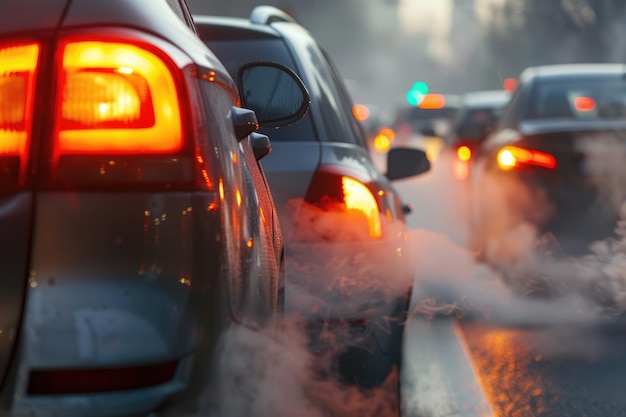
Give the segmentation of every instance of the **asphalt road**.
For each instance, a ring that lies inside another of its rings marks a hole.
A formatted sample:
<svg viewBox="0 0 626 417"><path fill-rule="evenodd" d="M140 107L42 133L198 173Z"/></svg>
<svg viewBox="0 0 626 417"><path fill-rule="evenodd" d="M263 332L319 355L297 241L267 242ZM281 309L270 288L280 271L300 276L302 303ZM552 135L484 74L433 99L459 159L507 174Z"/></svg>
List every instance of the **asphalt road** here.
<svg viewBox="0 0 626 417"><path fill-rule="evenodd" d="M513 295L485 265L475 263L465 248L464 208L466 201L465 191L455 183L444 169L446 165L435 161L433 172L423 177L397 184L401 193L415 208L408 220L412 233L416 271L416 285L424 288L413 299L413 314L406 328L403 381L403 414L407 417L497 416L502 417L601 417L626 416L626 323L609 324L596 320L588 303L580 298L535 301L522 299ZM472 318L460 317L468 308Z"/></svg>
<svg viewBox="0 0 626 417"><path fill-rule="evenodd" d="M466 416L528 417L532 416L569 417L609 417L626 415L626 393L623 386L626 372L626 326L565 328L555 327L537 328L505 327L478 321L437 318L416 317L409 325L407 333L403 391L404 413L407 417Z"/></svg>

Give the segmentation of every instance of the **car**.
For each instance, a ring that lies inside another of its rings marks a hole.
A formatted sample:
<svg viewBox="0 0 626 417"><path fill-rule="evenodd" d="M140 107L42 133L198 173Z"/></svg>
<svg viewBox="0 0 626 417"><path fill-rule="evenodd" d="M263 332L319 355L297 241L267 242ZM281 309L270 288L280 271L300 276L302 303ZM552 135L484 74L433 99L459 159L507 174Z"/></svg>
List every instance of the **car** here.
<svg viewBox="0 0 626 417"><path fill-rule="evenodd" d="M480 145L486 138L490 132L494 129L501 111L505 106L510 98L510 93L506 90L485 90L463 94L463 103L454 120L451 133L446 139L446 146L448 153L452 155L453 172L455 179L464 180L468 178L471 165L470 161Z"/></svg>
<svg viewBox="0 0 626 417"><path fill-rule="evenodd" d="M262 334L278 327L282 306L283 237L259 160L272 149L268 138L255 131L268 120L240 106L240 91L221 63L198 37L184 0L49 0L12 0L0 2L0 262L2 269L0 284L0 415L114 416L145 415L155 410L194 410L215 383L210 377L218 346L229 331L240 327ZM250 63L241 73L244 78L272 77L280 80L269 89L265 83L242 82L247 95L261 103L280 94L282 107L273 107L271 126L293 123L305 113L309 99L304 85L289 69L276 65Z"/></svg>
<svg viewBox="0 0 626 417"><path fill-rule="evenodd" d="M311 96L310 110L298 124L264 132L272 135L273 151L262 163L274 198L285 239L287 265L285 302L286 316L302 324L309 338L311 351L321 355L338 347L336 366L342 382L367 387L379 386L399 364L403 326L414 278L406 251L408 238L404 215L411 209L403 204L391 181L416 175L430 169L424 151L408 148L394 148L389 151L386 176L378 171L373 164L364 134L352 111L353 105L341 77L328 54L307 30L281 9L263 5L254 8L248 18L193 15L199 35L224 64L231 74L237 74L242 64L248 61L266 61L280 63L294 70L303 81ZM328 332L344 342L329 343ZM244 105L257 110L246 98L244 90Z"/></svg>
<svg viewBox="0 0 626 417"><path fill-rule="evenodd" d="M496 129L478 148L475 173L472 177L472 198L470 220L471 247L480 255L489 257L490 248L501 254L503 238L509 229L521 224L531 226L538 250L544 248L555 256L579 256L589 253L590 242L615 237L615 230L624 193L620 178L620 161L626 149L623 140L626 129L626 82L622 64L570 64L530 67L521 74L519 86L511 98ZM517 236L517 245L525 239Z"/></svg>
<svg viewBox="0 0 626 417"><path fill-rule="evenodd" d="M425 149L430 160L434 161L445 148L445 139L451 132L453 123L462 105L462 96L455 94L445 94L429 93L422 96L420 101L414 105L406 105L396 109L393 126L398 142L415 146Z"/></svg>

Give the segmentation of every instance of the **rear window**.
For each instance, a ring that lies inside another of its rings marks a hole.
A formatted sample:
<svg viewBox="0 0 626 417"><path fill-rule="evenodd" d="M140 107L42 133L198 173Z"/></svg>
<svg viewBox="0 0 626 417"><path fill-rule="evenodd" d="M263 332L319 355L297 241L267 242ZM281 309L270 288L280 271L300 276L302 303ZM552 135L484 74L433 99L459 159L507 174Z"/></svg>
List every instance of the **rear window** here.
<svg viewBox="0 0 626 417"><path fill-rule="evenodd" d="M281 39L235 40L208 40L203 37L206 44L220 60L234 79L237 80L237 74L240 67L246 63L257 61L268 61L278 63L295 70L295 65ZM301 120L290 126L286 126L274 129L263 129L261 133L267 134L272 141L316 141L309 112ZM201 25L199 31L202 36Z"/></svg>
<svg viewBox="0 0 626 417"><path fill-rule="evenodd" d="M460 116L456 129L457 134L464 137L466 139L483 139L487 130L493 127L497 123L501 110L500 108L492 108L486 107L484 108L479 108L469 109Z"/></svg>
<svg viewBox="0 0 626 417"><path fill-rule="evenodd" d="M452 107L446 107L439 109L424 109L417 107L409 107L411 108L406 108L398 112L398 121L407 122L415 121L415 122L439 119L453 119L459 109Z"/></svg>
<svg viewBox="0 0 626 417"><path fill-rule="evenodd" d="M626 118L626 81L620 78L608 78L580 79L570 79L562 81L539 81L533 88L527 110L527 119L580 119L584 120Z"/></svg>

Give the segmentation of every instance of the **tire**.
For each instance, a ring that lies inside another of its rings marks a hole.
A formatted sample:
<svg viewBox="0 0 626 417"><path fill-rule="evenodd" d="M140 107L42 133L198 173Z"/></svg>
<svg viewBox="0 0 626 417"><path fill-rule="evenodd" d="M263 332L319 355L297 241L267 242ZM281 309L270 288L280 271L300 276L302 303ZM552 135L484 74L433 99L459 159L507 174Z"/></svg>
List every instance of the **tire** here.
<svg viewBox="0 0 626 417"><path fill-rule="evenodd" d="M351 346L338 357L338 369L342 382L356 385L362 388L374 388L383 384L395 368L400 373L402 362L404 332L412 290L409 290L406 299L398 299L397 306L392 315L392 320L385 320L388 330L382 330L385 326L380 323L372 323L373 330L358 344Z"/></svg>

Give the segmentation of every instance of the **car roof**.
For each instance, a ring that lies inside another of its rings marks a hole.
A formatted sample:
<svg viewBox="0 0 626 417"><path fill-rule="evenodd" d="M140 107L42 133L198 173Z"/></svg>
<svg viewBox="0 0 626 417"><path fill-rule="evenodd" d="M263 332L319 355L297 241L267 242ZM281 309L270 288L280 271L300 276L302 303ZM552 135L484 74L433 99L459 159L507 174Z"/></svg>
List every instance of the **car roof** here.
<svg viewBox="0 0 626 417"><path fill-rule="evenodd" d="M52 30L56 28L60 19L61 19L68 0L5 0L0 2L0 34L8 34L16 32L27 32L35 30Z"/></svg>
<svg viewBox="0 0 626 417"><path fill-rule="evenodd" d="M524 82L532 78L549 79L560 79L586 77L621 76L626 73L626 65L613 63L590 63L586 64L566 64L529 67L522 72L521 78Z"/></svg>
<svg viewBox="0 0 626 417"><path fill-rule="evenodd" d="M279 33L269 24L264 24L252 23L250 19L235 17L225 17L219 16L197 15L193 14L193 18L195 23L198 28L212 28L217 29L211 33L212 40L233 39L247 39L246 33L257 39L265 37L270 38L280 38Z"/></svg>
<svg viewBox="0 0 626 417"><path fill-rule="evenodd" d="M499 107L505 105L512 95L506 90L485 90L483 91L478 91L466 93L463 97L465 107Z"/></svg>

